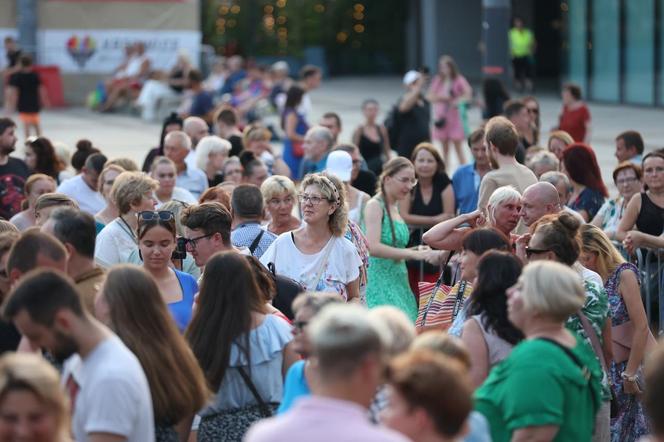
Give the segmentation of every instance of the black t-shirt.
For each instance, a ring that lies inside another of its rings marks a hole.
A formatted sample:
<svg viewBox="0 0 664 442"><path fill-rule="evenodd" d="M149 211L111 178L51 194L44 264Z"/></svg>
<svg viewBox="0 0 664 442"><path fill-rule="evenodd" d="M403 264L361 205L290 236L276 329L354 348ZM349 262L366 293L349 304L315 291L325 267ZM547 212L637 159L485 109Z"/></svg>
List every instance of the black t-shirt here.
<svg viewBox="0 0 664 442"><path fill-rule="evenodd" d="M0 166L0 216L7 220L16 214L21 211L21 202L25 199L24 192L24 185L27 178L30 174L27 166L22 160L9 156L7 164Z"/></svg>
<svg viewBox="0 0 664 442"><path fill-rule="evenodd" d="M13 323L3 321L5 320L0 320L0 355L6 352L11 352L15 351L18 347L21 337L21 335L13 324Z"/></svg>
<svg viewBox="0 0 664 442"><path fill-rule="evenodd" d="M367 170L360 170L357 179L352 182L352 186L372 196L376 193L377 179L376 175L372 172Z"/></svg>
<svg viewBox="0 0 664 442"><path fill-rule="evenodd" d="M7 51L6 54L8 65L10 67L15 67L18 63L19 59L21 55L21 51L22 50L19 49L12 51Z"/></svg>
<svg viewBox="0 0 664 442"><path fill-rule="evenodd" d="M11 75L9 82L9 85L18 88L18 96L17 111L24 113L36 113L40 111L39 89L41 82L37 73L33 72L18 72Z"/></svg>
<svg viewBox="0 0 664 442"><path fill-rule="evenodd" d="M232 147L229 156L239 156L243 149L243 144L242 137L238 135L230 135L227 140L230 142Z"/></svg>
<svg viewBox="0 0 664 442"><path fill-rule="evenodd" d="M404 113L399 112L398 116L399 122L399 133L397 146L392 146L400 155L409 158L418 143L431 141L430 120L430 102L423 98L410 110Z"/></svg>

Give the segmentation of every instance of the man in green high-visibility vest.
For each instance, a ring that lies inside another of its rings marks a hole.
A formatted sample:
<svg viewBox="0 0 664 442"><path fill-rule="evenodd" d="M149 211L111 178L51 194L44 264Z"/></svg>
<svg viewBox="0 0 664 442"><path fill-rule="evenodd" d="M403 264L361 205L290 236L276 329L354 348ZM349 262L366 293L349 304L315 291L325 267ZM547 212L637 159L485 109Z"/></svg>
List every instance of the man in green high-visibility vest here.
<svg viewBox="0 0 664 442"><path fill-rule="evenodd" d="M514 17L513 22L513 26L509 32L509 39L514 75L515 85L518 91L531 91L533 86L532 82L534 61L533 57L536 46L536 41L532 32L524 26L523 18L518 17Z"/></svg>

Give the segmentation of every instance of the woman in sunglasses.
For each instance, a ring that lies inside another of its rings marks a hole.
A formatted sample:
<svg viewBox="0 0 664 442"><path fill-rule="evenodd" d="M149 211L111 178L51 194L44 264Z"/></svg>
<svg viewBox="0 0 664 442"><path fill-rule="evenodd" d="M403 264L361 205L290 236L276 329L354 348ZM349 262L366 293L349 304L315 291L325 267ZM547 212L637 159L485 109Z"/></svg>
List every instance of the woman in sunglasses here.
<svg viewBox="0 0 664 442"><path fill-rule="evenodd" d="M539 260L556 261L572 268L582 277L585 294L585 302L579 314L571 315L566 321L566 328L582 337L588 345L592 347L599 362L612 360L610 348L611 343L610 336L611 320L610 322L608 297L601 277L596 273L584 267L578 262L582 248L582 243L580 230L581 224L580 220L572 214L564 211L558 214L546 215L531 226L529 242L525 249L526 259L531 262ZM597 415L596 430L597 440L608 440L610 428L610 392L607 380L607 372L603 377L603 403Z"/></svg>
<svg viewBox="0 0 664 442"><path fill-rule="evenodd" d="M139 253L143 263L143 268L154 277L163 299L175 320L180 331L183 332L191 319L194 296L198 291L198 285L193 276L175 269L171 267L171 257L176 248L176 225L173 213L168 211L146 211L138 213L138 226L137 235L139 243Z"/></svg>
<svg viewBox="0 0 664 442"><path fill-rule="evenodd" d="M301 193L298 195L303 215L303 225L300 229L282 234L276 239L259 260L266 266L273 263L276 274L287 276L297 281L309 291L337 292L344 300L350 301L359 297L359 281L361 260L354 244L344 237L346 231L348 210L345 199L345 193L339 191L329 178L321 174L310 174L305 177L301 185Z"/></svg>
<svg viewBox="0 0 664 442"><path fill-rule="evenodd" d="M138 225L137 213L154 210L156 202L153 193L158 184L155 180L140 172L124 172L117 176L111 189L111 198L118 209L119 216L107 225L97 236L95 251L95 259L100 266L107 268L115 264L129 262L129 257L132 251L138 247L138 239L136 233Z"/></svg>

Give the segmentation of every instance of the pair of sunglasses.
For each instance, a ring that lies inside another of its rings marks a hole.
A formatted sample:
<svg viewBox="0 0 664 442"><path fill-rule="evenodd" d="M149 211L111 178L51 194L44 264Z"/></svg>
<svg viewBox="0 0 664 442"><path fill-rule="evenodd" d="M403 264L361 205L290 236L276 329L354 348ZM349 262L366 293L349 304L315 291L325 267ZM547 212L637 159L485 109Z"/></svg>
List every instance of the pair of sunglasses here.
<svg viewBox="0 0 664 442"><path fill-rule="evenodd" d="M166 222L174 220L174 216L173 212L169 211L143 211L138 214L139 221L162 221Z"/></svg>

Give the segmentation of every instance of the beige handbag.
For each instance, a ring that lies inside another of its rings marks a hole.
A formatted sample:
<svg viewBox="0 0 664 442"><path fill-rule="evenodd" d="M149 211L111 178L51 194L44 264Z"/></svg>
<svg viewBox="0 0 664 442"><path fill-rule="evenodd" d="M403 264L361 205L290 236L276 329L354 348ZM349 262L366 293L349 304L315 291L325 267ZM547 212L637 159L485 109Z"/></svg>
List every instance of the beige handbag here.
<svg viewBox="0 0 664 442"><path fill-rule="evenodd" d="M612 327L611 331L613 358L616 363L620 363L628 360L631 349L634 331L632 321L628 321L620 325ZM648 354L657 344L657 342L649 328L648 328L645 350L644 354Z"/></svg>

